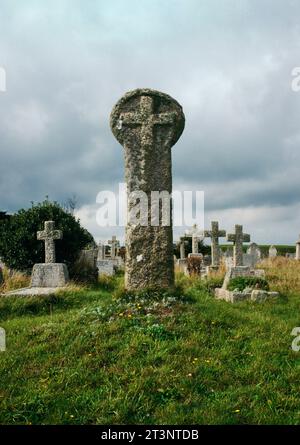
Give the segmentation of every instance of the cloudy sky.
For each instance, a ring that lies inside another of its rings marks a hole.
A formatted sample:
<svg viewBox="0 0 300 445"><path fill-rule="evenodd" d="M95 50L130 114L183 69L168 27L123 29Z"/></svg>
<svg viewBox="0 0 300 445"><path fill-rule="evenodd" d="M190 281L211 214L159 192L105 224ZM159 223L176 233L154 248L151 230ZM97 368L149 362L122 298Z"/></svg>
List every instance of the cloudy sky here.
<svg viewBox="0 0 300 445"><path fill-rule="evenodd" d="M257 243L294 243L300 231L300 94L291 89L293 67L300 66L300 0L50 0L1 0L0 15L0 66L6 69L7 91L0 94L0 209L13 212L45 197L62 202L75 193L78 198L77 215L97 239L106 239L114 232L122 238L123 229L101 228L96 225L96 196L100 190L117 190L124 174L123 150L110 132L109 115L114 104L126 91L140 87L149 87L168 93L182 104L186 118L186 128L178 143L173 148L173 188L177 190L203 190L205 194L205 217L207 226L211 219L218 219L222 228L230 230L239 222ZM182 232L176 228L175 238Z"/></svg>

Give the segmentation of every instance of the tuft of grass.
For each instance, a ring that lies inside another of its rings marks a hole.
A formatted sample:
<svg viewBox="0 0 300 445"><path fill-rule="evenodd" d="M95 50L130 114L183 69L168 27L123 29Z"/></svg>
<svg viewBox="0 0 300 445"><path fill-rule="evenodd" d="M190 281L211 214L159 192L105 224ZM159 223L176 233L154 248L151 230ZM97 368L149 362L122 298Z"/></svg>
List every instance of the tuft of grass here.
<svg viewBox="0 0 300 445"><path fill-rule="evenodd" d="M266 274L266 278L270 285L270 288L283 294L300 293L300 261L295 260L282 257L277 257L275 258L271 258L264 260L259 264L259 268L264 269Z"/></svg>
<svg viewBox="0 0 300 445"><path fill-rule="evenodd" d="M0 293L22 288L27 287L30 285L30 276L20 272L14 271L9 270L8 268L4 267L2 271L3 273L4 282L2 286L0 288Z"/></svg>

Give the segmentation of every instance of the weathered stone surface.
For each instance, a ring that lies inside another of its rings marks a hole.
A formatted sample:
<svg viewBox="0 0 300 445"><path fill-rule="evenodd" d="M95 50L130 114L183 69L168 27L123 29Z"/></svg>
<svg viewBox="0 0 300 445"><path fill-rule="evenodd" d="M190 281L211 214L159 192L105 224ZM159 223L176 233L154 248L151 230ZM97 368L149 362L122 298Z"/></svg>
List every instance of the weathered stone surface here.
<svg viewBox="0 0 300 445"><path fill-rule="evenodd" d="M176 101L166 94L149 89L138 89L124 95L115 106L111 114L111 128L114 135L124 148L125 160L125 176L129 195L138 191L145 192L150 203L152 191L160 192L165 191L171 194L172 190L171 159L171 147L177 142L184 128L185 118L181 107ZM135 207L137 201L128 200L128 212L129 218L126 229L126 257L125 284L127 288L136 289L150 287L173 287L174 280L172 217L169 225L162 225L161 217L158 226L151 225L151 205L146 216L149 225L134 224L130 219L131 210Z"/></svg>
<svg viewBox="0 0 300 445"><path fill-rule="evenodd" d="M37 232L37 239L40 240L45 241L45 263L56 263L55 245L54 241L57 240L62 239L62 232L59 230L55 230L55 223L52 221L46 221L44 224L44 231L41 231Z"/></svg>
<svg viewBox="0 0 300 445"><path fill-rule="evenodd" d="M83 250L80 252L79 261L81 261L85 263L85 264L92 268L96 268L96 264L98 253L98 249L85 249L87 250Z"/></svg>
<svg viewBox="0 0 300 445"><path fill-rule="evenodd" d="M120 245L119 241L117 240L116 236L112 236L112 239L108 241L108 245L109 243L111 246L111 259L115 259L118 254L119 245Z"/></svg>
<svg viewBox="0 0 300 445"><path fill-rule="evenodd" d="M235 267L239 266L243 266L243 242L250 242L250 235L248 234L244 234L243 231L243 226L241 225L235 225L235 233L233 234L228 234L227 237L227 241L232 242L234 243L233 254L233 266Z"/></svg>
<svg viewBox="0 0 300 445"><path fill-rule="evenodd" d="M215 297L218 299L224 300L228 302L234 303L244 301L263 302L268 300L275 299L279 296L279 292L269 292L262 290L258 290L246 289L243 291L231 291L221 288L216 288L215 291Z"/></svg>
<svg viewBox="0 0 300 445"><path fill-rule="evenodd" d="M113 260L109 259L105 260L101 260L97 261L98 274L100 275L104 274L105 275L112 276L114 275L116 270L117 264L118 263Z"/></svg>
<svg viewBox="0 0 300 445"><path fill-rule="evenodd" d="M97 257L97 261L101 261L105 259L105 245L103 244L99 244L98 249Z"/></svg>
<svg viewBox="0 0 300 445"><path fill-rule="evenodd" d="M34 264L31 279L31 287L49 288L62 287L66 285L69 280L69 276L67 266L61 263L56 263L52 264Z"/></svg>
<svg viewBox="0 0 300 445"><path fill-rule="evenodd" d="M0 327L0 352L2 352L6 351L6 334L5 329Z"/></svg>
<svg viewBox="0 0 300 445"><path fill-rule="evenodd" d="M273 244L269 249L269 258L274 258L276 257L278 252L275 246Z"/></svg>
<svg viewBox="0 0 300 445"><path fill-rule="evenodd" d="M192 238L192 252L193 254L197 254L198 252L199 241L202 241L204 238L204 232L198 229L197 225L195 224L192 228L192 229L187 232L186 231L186 236Z"/></svg>
<svg viewBox="0 0 300 445"><path fill-rule="evenodd" d="M38 296L49 295L54 294L60 291L66 289L63 287L57 287L53 288L43 287L31 287L29 288L23 288L14 290L1 295L1 299L3 297L9 297L16 296L20 297L33 296Z"/></svg>
<svg viewBox="0 0 300 445"><path fill-rule="evenodd" d="M278 292L269 292L262 290L253 290L251 294L251 301L260 302L264 302L264 301L276 298L280 295L279 294Z"/></svg>
<svg viewBox="0 0 300 445"><path fill-rule="evenodd" d="M187 259L179 259L178 261L177 259L177 264L179 268L179 271L184 273L187 274Z"/></svg>
<svg viewBox="0 0 300 445"><path fill-rule="evenodd" d="M215 267L219 266L220 262L219 236L220 237L225 237L226 235L226 231L224 230L220 230L219 227L219 223L216 221L212 221L211 224L211 230L209 231L205 231L204 233L205 237L207 237L211 238L211 255L212 261L211 266Z"/></svg>
<svg viewBox="0 0 300 445"><path fill-rule="evenodd" d="M180 239L180 244L179 242L180 252L180 259L183 260L186 258L185 249L185 238L183 237L181 238Z"/></svg>

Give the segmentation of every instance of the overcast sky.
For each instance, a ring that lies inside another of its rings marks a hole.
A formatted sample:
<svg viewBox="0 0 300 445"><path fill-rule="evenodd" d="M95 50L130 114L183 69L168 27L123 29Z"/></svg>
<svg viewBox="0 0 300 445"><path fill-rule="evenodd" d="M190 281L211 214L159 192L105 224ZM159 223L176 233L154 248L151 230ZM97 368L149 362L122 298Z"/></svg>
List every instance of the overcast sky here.
<svg viewBox="0 0 300 445"><path fill-rule="evenodd" d="M173 188L177 190L203 190L205 194L205 217L207 226L211 219L220 221L221 228L231 231L235 224L242 224L254 241L261 243L295 243L300 231L300 94L291 90L292 69L300 65L300 0L50 0L1 0L0 15L0 66L5 68L7 76L7 91L0 94L0 209L13 212L45 197L62 202L75 193L78 198L78 214L82 223L98 239L106 239L115 233L122 238L123 229L101 228L96 225L96 196L100 190L116 190L124 175L123 150L111 133L109 126L109 115L115 103L126 91L140 87L150 87L170 94L182 105L186 118L186 128L178 143L173 148ZM175 239L182 232L176 228Z"/></svg>

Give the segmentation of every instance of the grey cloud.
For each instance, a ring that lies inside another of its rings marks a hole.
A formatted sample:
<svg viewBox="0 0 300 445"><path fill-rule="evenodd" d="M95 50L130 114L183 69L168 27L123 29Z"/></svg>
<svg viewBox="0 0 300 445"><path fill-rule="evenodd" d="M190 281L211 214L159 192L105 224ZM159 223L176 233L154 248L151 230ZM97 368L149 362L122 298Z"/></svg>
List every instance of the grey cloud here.
<svg viewBox="0 0 300 445"><path fill-rule="evenodd" d="M162 90L172 95L183 105L187 120L185 132L173 150L174 188L178 185L206 191L207 212L218 211L221 218L230 209L252 207L258 211L263 206L286 208L287 212L300 202L297 168L300 160L299 141L300 94L293 93L290 88L292 68L300 64L298 43L300 31L298 23L300 5L298 1L255 0L227 1L170 0L163 2L157 0L100 2L54 1L48 4L29 1L25 3L3 0L0 14L1 35L0 50L0 65L7 69L8 92L0 95L0 151L0 207L13 211L47 195L61 202L75 192L82 206L94 204L97 192L102 189L114 190L123 179L123 152L110 131L108 122L111 108L126 90L146 86ZM284 224L284 216L281 212L276 218ZM269 220L274 219L270 210Z"/></svg>

